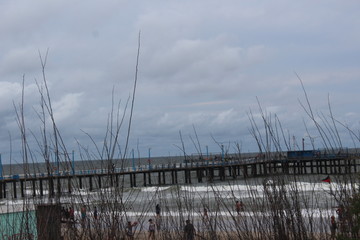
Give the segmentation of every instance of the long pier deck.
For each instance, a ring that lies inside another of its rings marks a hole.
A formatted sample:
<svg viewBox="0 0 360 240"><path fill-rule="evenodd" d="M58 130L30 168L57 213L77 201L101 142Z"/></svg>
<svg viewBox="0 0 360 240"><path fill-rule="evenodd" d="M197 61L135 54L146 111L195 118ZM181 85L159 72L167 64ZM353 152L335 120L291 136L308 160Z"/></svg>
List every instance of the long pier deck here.
<svg viewBox="0 0 360 240"><path fill-rule="evenodd" d="M121 186L128 187L169 185L199 183L216 181L225 181L233 179L248 178L262 176L268 176L274 174L294 174L298 175L309 174L320 174L324 175L335 174L349 174L358 172L360 161L360 157L355 155L336 156L326 157L326 156L273 159L237 159L217 161L208 161L148 166L133 168L115 169L111 171L106 169L88 170L77 171L72 173L68 172L60 174L48 175L43 174L21 175L6 176L0 179L0 199L24 197L30 193L33 197L48 195L52 196L71 193L76 189L82 189L86 188L90 191L107 187L117 187Z"/></svg>

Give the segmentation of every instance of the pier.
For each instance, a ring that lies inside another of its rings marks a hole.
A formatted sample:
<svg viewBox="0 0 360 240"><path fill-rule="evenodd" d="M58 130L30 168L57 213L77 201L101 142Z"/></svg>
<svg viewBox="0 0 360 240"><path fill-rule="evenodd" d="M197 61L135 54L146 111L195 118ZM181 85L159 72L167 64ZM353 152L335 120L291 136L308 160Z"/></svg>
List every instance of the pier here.
<svg viewBox="0 0 360 240"><path fill-rule="evenodd" d="M37 174L5 176L0 179L0 199L9 198L22 198L30 195L34 197L48 195L52 196L72 193L76 189L87 189L91 191L98 189L109 187L130 187L157 186L198 183L241 179L279 174L296 175L315 174L324 175L357 173L359 168L360 160L360 156L348 154L344 155L319 156L293 155L289 155L286 157L274 157L270 159L263 157L247 159L221 159L220 161L208 160L193 162L188 162L177 164L166 164L151 166L120 168L116 168L111 171L107 169L85 170L46 175L42 173Z"/></svg>

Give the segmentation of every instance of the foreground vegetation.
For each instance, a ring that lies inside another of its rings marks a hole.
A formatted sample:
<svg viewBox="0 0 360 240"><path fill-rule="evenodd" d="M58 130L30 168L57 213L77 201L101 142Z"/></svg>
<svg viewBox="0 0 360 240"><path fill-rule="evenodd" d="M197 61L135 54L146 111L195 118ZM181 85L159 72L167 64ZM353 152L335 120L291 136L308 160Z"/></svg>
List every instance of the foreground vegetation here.
<svg viewBox="0 0 360 240"><path fill-rule="evenodd" d="M133 228L135 239L144 239L147 232L149 218L154 218L160 228L156 233L156 239L183 239L185 220L189 219L194 223L196 230L196 239L300 239L360 239L360 202L359 179L357 175L334 176L333 180L337 185L319 196L317 189L303 190L297 175L269 175L267 180L259 183L262 187L262 194L258 194L249 186L245 197L239 195L239 190L235 182L227 182L230 194L225 195L213 184L208 185L208 191L200 195L200 200L196 201L191 191L181 191L179 186L173 188L170 195L164 196L160 189L144 199L139 199L139 192L133 189L124 189L124 184L101 191L92 192L80 190L76 184L71 188L80 193L67 196L66 201L58 195L39 198L26 197L21 200L20 214L9 199L3 206L8 214L2 216L0 239L29 239L37 236L37 221L35 212L36 206L49 203L53 206L73 207L76 211L75 218L76 222L58 212L46 220L45 230L52 225L61 226L61 231L49 238L54 239L90 239L126 239L126 228L129 221L137 221ZM22 157L25 174L30 173L34 155L39 152L47 166L47 173L51 174L50 159L51 151L59 163L71 166L71 159L66 148L55 120L45 74L46 59L40 56L43 75L43 83L38 83L40 106L38 113L41 129L38 135L31 132L30 136L35 136L38 148L29 145L29 137L24 110L24 98L15 107L17 119L22 138ZM127 100L124 113L114 110L110 113L102 147L94 143L95 154L79 143L80 155L85 159L102 159L104 165L111 174L113 165L123 166L128 153L128 149L137 80L137 65L132 98ZM280 120L275 116L267 115L259 105L259 118L249 112L250 131L261 153L269 160L272 154L290 150L290 140L283 130ZM315 116L304 88L305 104L301 104L321 139L326 151L331 153L343 148L338 130L339 127L345 128L356 146L359 142L359 136L352 130L334 118L329 104L329 117L324 119L324 115ZM330 216L335 213L335 208L341 208L341 214L336 215L337 228L331 233ZM234 200L244 201L244 210L238 213L234 208ZM160 216L154 214L155 203L159 203L162 208ZM82 220L80 211L82 207L87 209L86 217ZM201 155L201 144L191 139ZM241 155L240 144L235 144L237 154ZM134 199L141 204L136 205L136 216L134 216ZM94 218L94 207L99 210L97 219ZM332 201L328 203L324 195L329 195ZM124 136L119 134L122 128L126 129ZM186 157L186 149L182 147L183 153ZM114 157L121 155L120 159ZM206 216L204 208L208 212ZM44 229L44 225L38 227ZM58 222L62 219L63 223Z"/></svg>

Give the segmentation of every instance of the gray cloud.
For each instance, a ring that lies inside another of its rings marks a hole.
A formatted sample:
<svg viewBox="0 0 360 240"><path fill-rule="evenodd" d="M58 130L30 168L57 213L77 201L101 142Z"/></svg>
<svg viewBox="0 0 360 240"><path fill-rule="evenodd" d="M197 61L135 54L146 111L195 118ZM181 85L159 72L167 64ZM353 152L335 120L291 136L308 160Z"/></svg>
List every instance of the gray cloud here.
<svg viewBox="0 0 360 240"><path fill-rule="evenodd" d="M256 143L249 133L250 123L248 117L250 109L260 124L257 99L267 114L280 119L285 131L299 139L306 136L303 120L315 136L315 130L298 102L304 102L304 96L294 71L301 76L316 113L327 115L329 94L335 117L355 130L359 127L359 113L357 109L360 73L358 69L360 32L357 27L360 20L358 15L360 4L356 1L314 1L290 2L281 0L268 2L244 1L170 1L107 1L103 3L96 1L77 2L71 1L9 1L0 4L0 101L0 130L3 161L8 161L10 132L14 146L19 146L19 135L13 103L17 106L21 100L22 79L25 75L25 100L27 127L37 135L42 124L35 112L39 110L40 95L35 81L42 85L42 78L39 51L44 58L47 48L49 52L45 71L56 119L64 140L69 149L77 149L76 140L92 149L92 142L83 132L90 134L95 142L101 144L105 135L113 98L115 105L120 101L121 115L132 92L135 70L138 34L141 30L141 47L139 71L130 148L138 148L145 157L149 147L154 155L179 154L179 130L183 133L189 153L196 152L190 137L194 137L194 126L203 147L208 145L211 151L219 152L219 148L212 138L223 143L241 142L244 151L256 151ZM121 144L125 142L127 119L123 124ZM347 132L340 128L347 144L352 146ZM19 147L12 147L14 152L19 152ZM130 115L128 107L125 120Z"/></svg>

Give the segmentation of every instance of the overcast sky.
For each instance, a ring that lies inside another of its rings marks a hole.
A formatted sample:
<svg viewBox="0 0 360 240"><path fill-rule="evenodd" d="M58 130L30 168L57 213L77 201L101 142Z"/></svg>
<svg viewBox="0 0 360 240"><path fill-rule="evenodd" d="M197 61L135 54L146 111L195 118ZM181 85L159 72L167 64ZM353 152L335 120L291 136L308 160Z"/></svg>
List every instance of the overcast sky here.
<svg viewBox="0 0 360 240"><path fill-rule="evenodd" d="M100 146L106 134L107 121L111 108L113 88L115 102L121 101L119 110L124 111L125 104L132 92L134 81L139 31L141 31L141 42L138 77L129 149L137 149L141 157L146 157L150 147L152 156L180 155L180 130L188 154L196 153L195 143L195 129L204 154L208 145L209 152L221 152L215 141L230 147L230 151L234 151L233 144L240 143L243 152L256 151L256 143L250 132L251 124L248 117L251 110L258 120L259 109L257 98L266 114L278 117L286 134L294 137L298 145L304 137L306 148L312 149L309 139L313 138L318 147L323 147L319 137L298 101L306 103L297 73L303 82L315 113L328 116L328 95L330 99L334 117L355 131L359 132L360 101L360 1L337 1L285 1L281 0L265 1L214 1L210 0L188 1L126 1L112 0L106 1L22 0L0 1L0 148L3 162L9 162L11 148L14 161L22 161L17 157L20 150L19 133L14 107L20 103L23 75L25 80L25 118L30 143L33 133L39 140L41 123L35 112L39 107L40 98L35 80L42 82L39 52L44 56L49 49L45 71L56 121L68 150L78 150L77 141L91 150L95 149L87 134ZM350 137L339 125L345 147L353 147ZM127 128L125 123L121 133L121 143L123 147ZM304 121L310 129L310 138L306 132ZM126 119L130 118L128 108Z"/></svg>

